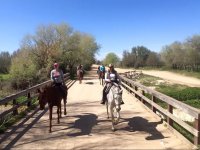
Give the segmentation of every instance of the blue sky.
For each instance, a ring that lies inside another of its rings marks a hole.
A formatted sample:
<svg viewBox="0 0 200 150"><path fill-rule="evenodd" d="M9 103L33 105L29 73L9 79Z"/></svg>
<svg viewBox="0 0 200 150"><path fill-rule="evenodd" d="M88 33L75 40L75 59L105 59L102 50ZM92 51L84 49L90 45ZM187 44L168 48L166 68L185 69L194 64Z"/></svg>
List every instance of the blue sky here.
<svg viewBox="0 0 200 150"><path fill-rule="evenodd" d="M26 34L34 34L38 26L41 25L67 23L76 30L88 33L94 36L97 43L102 46L96 58L98 59L102 59L110 52L114 52L121 58L123 50L127 50L131 51L132 46L145 46L153 51L160 52L163 46L170 44L175 41L183 41L187 38L200 33L200 0L0 0L0 51L8 51L11 53L20 47L20 42Z"/></svg>

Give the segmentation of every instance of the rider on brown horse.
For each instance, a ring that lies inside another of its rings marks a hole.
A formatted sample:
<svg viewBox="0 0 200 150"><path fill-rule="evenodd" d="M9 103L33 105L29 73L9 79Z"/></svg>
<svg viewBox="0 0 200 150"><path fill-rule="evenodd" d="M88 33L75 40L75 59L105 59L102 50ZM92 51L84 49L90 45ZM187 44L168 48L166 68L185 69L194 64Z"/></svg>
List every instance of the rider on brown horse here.
<svg viewBox="0 0 200 150"><path fill-rule="evenodd" d="M65 92L67 92L66 89L66 84L65 86L63 71L59 69L59 65L58 63L54 63L54 68L51 72L51 79L53 83L53 87L58 87L63 94L64 97L67 93Z"/></svg>
<svg viewBox="0 0 200 150"><path fill-rule="evenodd" d="M109 92L109 91L112 86L112 82L114 82L118 84L120 84L120 78L116 70L115 70L113 65L111 64L109 64L109 69L107 73L107 75L105 80L109 81L110 82L106 82L106 84L103 90L103 94L101 102L101 104L105 104L106 99L107 99L106 97ZM122 102L121 100L121 104L124 104L123 100ZM119 87L121 88L120 85Z"/></svg>

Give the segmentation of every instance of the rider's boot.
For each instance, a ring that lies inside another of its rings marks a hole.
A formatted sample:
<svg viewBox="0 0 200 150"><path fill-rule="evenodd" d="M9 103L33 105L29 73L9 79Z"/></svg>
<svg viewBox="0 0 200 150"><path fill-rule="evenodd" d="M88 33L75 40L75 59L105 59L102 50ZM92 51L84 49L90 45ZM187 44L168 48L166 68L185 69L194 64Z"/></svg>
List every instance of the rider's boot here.
<svg viewBox="0 0 200 150"><path fill-rule="evenodd" d="M121 105L125 104L124 103L123 99L121 99Z"/></svg>
<svg viewBox="0 0 200 150"><path fill-rule="evenodd" d="M125 104L124 103L122 99L121 101L121 105Z"/></svg>
<svg viewBox="0 0 200 150"><path fill-rule="evenodd" d="M105 104L106 98L106 94L107 93L103 92L103 96L101 102L101 104Z"/></svg>

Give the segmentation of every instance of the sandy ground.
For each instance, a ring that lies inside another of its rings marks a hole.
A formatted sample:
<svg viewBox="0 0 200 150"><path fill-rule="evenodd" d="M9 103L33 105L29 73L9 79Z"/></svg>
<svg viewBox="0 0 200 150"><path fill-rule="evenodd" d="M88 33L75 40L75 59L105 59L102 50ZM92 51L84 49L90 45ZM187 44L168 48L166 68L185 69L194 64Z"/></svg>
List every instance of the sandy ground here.
<svg viewBox="0 0 200 150"><path fill-rule="evenodd" d="M56 116L56 109L54 109L52 134L48 132L49 127L48 112L47 110L43 111L36 111L34 115L29 120L25 121L11 134L7 133L0 137L2 139L7 138L0 145L0 149L4 148L7 149L80 149L191 149L192 147L187 142L183 141L170 132L156 115L151 112L131 95L124 90L123 95L123 99L125 103L122 107L120 123L116 126L117 130L115 132L111 131L111 121L107 119L105 106L100 104L100 101L103 87L99 83L97 77L95 67L84 79L82 85L77 82L69 89L67 108L68 115L61 118L61 123L57 125Z"/></svg>
<svg viewBox="0 0 200 150"><path fill-rule="evenodd" d="M200 87L200 79L194 78L195 77L190 77L174 73L168 71L164 71L150 70L142 70L142 73L153 76L159 77L170 82L179 84L186 85L192 87ZM123 73L129 71L134 71L131 69L126 69L116 68L116 69L119 73Z"/></svg>

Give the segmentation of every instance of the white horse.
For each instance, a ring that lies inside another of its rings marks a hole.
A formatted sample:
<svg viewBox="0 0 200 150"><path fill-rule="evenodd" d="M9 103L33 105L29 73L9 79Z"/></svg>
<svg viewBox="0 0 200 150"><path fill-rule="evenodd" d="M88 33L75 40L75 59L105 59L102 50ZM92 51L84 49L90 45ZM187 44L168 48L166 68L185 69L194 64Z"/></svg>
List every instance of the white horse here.
<svg viewBox="0 0 200 150"><path fill-rule="evenodd" d="M107 99L106 103L107 113L108 119L109 117L109 111L111 115L112 127L112 131L115 131L114 125L118 124L120 117L120 113L121 107L120 107L122 99L122 89L120 89L119 85L115 83L111 83L113 84L108 94L107 95ZM116 121L115 119L116 117Z"/></svg>

